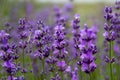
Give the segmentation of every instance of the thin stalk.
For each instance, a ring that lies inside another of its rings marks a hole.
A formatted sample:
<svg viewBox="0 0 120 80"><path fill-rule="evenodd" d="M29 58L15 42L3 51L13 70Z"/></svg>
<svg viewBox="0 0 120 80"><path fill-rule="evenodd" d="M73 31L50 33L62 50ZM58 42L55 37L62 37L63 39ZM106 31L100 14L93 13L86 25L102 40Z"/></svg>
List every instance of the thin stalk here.
<svg viewBox="0 0 120 80"><path fill-rule="evenodd" d="M60 71L61 79L62 80L64 80L64 76L62 71Z"/></svg>
<svg viewBox="0 0 120 80"><path fill-rule="evenodd" d="M116 71L117 69L117 79L120 80L120 75L119 77L120 71L120 65L119 60L120 62L120 56L118 56L117 60L118 59L117 67ZM119 47L120 49L120 44Z"/></svg>
<svg viewBox="0 0 120 80"><path fill-rule="evenodd" d="M24 52L24 48L23 48L22 52L22 56L23 60L22 58L23 62L23 70L25 69L25 57ZM23 71L24 78L25 78L25 73Z"/></svg>
<svg viewBox="0 0 120 80"><path fill-rule="evenodd" d="M119 71L120 73L120 64L118 62L118 72L119 70L118 75L118 80L120 80Z"/></svg>
<svg viewBox="0 0 120 80"><path fill-rule="evenodd" d="M22 52L22 56L23 60L22 58L23 62L23 70L25 66L24 54L24 48L23 48Z"/></svg>
<svg viewBox="0 0 120 80"><path fill-rule="evenodd" d="M45 79L45 68L44 57L42 60L42 64L43 76L42 74L43 80Z"/></svg>
<svg viewBox="0 0 120 80"><path fill-rule="evenodd" d="M64 76L62 71L60 71L60 75L62 80L64 80ZM60 54L61 56L62 52L60 49ZM60 60L62 60L61 58Z"/></svg>
<svg viewBox="0 0 120 80"><path fill-rule="evenodd" d="M89 76L89 80L92 80L92 74L90 72Z"/></svg>
<svg viewBox="0 0 120 80"><path fill-rule="evenodd" d="M19 66L17 65L18 63L17 58L15 61L16 62L16 66ZM18 72L16 72L16 76L18 76Z"/></svg>
<svg viewBox="0 0 120 80"><path fill-rule="evenodd" d="M79 72L78 70L79 78L81 80L82 80L82 72L80 68L80 65L79 68Z"/></svg>
<svg viewBox="0 0 120 80"><path fill-rule="evenodd" d="M116 65L117 75L117 80L119 80L119 64Z"/></svg>
<svg viewBox="0 0 120 80"><path fill-rule="evenodd" d="M53 69L54 69L52 73L53 76L55 76L55 71L56 73L55 66L56 65L52 64Z"/></svg>
<svg viewBox="0 0 120 80"><path fill-rule="evenodd" d="M109 51L110 61L112 58L112 51L113 53L112 45L112 41L110 41L110 53ZM113 80L112 69L112 64L111 62L109 66L110 68L110 79Z"/></svg>

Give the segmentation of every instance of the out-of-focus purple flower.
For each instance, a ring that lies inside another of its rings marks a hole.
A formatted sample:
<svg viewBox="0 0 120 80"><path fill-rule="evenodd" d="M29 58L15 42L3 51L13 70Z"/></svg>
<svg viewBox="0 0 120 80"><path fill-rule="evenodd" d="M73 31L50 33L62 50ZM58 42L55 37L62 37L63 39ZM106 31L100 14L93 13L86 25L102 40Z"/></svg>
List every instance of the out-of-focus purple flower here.
<svg viewBox="0 0 120 80"><path fill-rule="evenodd" d="M45 61L49 64L55 64L57 61L58 60L54 57L47 57L49 58Z"/></svg>
<svg viewBox="0 0 120 80"><path fill-rule="evenodd" d="M2 44L6 44L8 42L9 34L7 33L3 30L1 30L0 33L0 41Z"/></svg>
<svg viewBox="0 0 120 80"><path fill-rule="evenodd" d="M59 22L59 20L62 14L62 10L57 6L54 7L55 17L55 21L57 25Z"/></svg>
<svg viewBox="0 0 120 80"><path fill-rule="evenodd" d="M78 80L78 69L79 68L75 67L73 72L72 73L72 80Z"/></svg>
<svg viewBox="0 0 120 80"><path fill-rule="evenodd" d="M60 71L64 71L66 68L66 62L62 60L63 61L59 61L57 62L57 66L58 66Z"/></svg>
<svg viewBox="0 0 120 80"><path fill-rule="evenodd" d="M66 4L65 4L64 8L66 12L71 12L73 9L73 5L70 3Z"/></svg>
<svg viewBox="0 0 120 80"><path fill-rule="evenodd" d="M16 73L16 65L11 61L7 61L2 64L2 65L5 69L7 72L8 73L12 75Z"/></svg>
<svg viewBox="0 0 120 80"><path fill-rule="evenodd" d="M8 75L7 80L18 80L13 76L9 76Z"/></svg>
<svg viewBox="0 0 120 80"><path fill-rule="evenodd" d="M120 56L120 48L118 44L117 43L114 47L115 54L118 56Z"/></svg>
<svg viewBox="0 0 120 80"><path fill-rule="evenodd" d="M71 70L71 66L68 66L65 71L68 73L69 73L73 70Z"/></svg>
<svg viewBox="0 0 120 80"><path fill-rule="evenodd" d="M97 67L94 61L92 63L91 62L89 67L91 72L93 72L96 68Z"/></svg>
<svg viewBox="0 0 120 80"><path fill-rule="evenodd" d="M4 62L2 66L8 68L6 67L11 68L15 68L15 63L14 65L11 61L8 61Z"/></svg>
<svg viewBox="0 0 120 80"><path fill-rule="evenodd" d="M115 6L115 7L118 11L120 8L120 1L116 1Z"/></svg>
<svg viewBox="0 0 120 80"><path fill-rule="evenodd" d="M88 73L89 73L89 70L88 65L89 64L83 63L81 67L82 71Z"/></svg>
<svg viewBox="0 0 120 80"><path fill-rule="evenodd" d="M42 36L40 35L42 34L41 30L35 30L34 38L37 39L41 39Z"/></svg>
<svg viewBox="0 0 120 80"><path fill-rule="evenodd" d="M0 51L0 60L5 54L5 52L4 51Z"/></svg>

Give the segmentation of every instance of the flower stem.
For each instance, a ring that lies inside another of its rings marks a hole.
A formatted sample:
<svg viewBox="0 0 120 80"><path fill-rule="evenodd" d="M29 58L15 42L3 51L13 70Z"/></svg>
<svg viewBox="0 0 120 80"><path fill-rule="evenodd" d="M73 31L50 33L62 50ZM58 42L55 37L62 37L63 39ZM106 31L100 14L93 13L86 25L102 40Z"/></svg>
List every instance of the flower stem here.
<svg viewBox="0 0 120 80"><path fill-rule="evenodd" d="M45 79L45 66L44 59L42 59L42 66L43 74L42 77L43 75L43 80Z"/></svg>
<svg viewBox="0 0 120 80"><path fill-rule="evenodd" d="M80 65L79 67L79 72L78 70L79 78L81 80L82 80L82 75L83 77L82 72L80 68Z"/></svg>
<svg viewBox="0 0 120 80"><path fill-rule="evenodd" d="M112 46L112 41L110 41L110 53L109 51L110 60L112 60L112 55L113 51ZM112 63L110 63L110 79L113 80L112 71Z"/></svg>
<svg viewBox="0 0 120 80"><path fill-rule="evenodd" d="M89 75L89 80L92 80L91 73Z"/></svg>
<svg viewBox="0 0 120 80"><path fill-rule="evenodd" d="M23 60L22 58L23 62L23 70L25 69L25 60L24 56L25 58L24 52L24 48L23 48L22 52L22 56ZM23 71L24 78L25 78L25 73Z"/></svg>
<svg viewBox="0 0 120 80"><path fill-rule="evenodd" d="M64 80L64 76L62 71L60 71L61 79L62 80Z"/></svg>
<svg viewBox="0 0 120 80"><path fill-rule="evenodd" d="M23 62L23 70L25 66L24 57L24 48L22 52Z"/></svg>

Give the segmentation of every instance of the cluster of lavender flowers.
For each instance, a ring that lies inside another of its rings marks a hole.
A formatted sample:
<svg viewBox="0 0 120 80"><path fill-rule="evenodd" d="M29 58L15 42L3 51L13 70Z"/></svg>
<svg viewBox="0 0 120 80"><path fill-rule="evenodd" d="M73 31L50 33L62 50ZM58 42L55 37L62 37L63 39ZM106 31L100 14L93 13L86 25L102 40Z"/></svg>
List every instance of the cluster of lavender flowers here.
<svg viewBox="0 0 120 80"><path fill-rule="evenodd" d="M116 1L115 6L116 11L114 12L112 7L105 7L105 11L104 9L105 13L104 17L106 21L106 24L105 22L104 26L105 31L103 35L105 37L105 41L107 45L106 48L107 46L106 50L107 48L106 52L109 53L109 56L106 56L105 60L108 64L109 62L109 72L110 70L109 74L110 72L109 76L110 80L114 80L115 78L113 76L113 71L114 73L113 68L114 70L113 64L114 62L118 64L119 66L118 61L119 63L119 29L120 25L119 27L120 21L119 16L120 16L118 11L120 7L119 4L120 6L120 2L118 1ZM116 75L118 72L119 71L116 71ZM119 79L119 76L116 78ZM116 70L118 69L119 70L117 67Z"/></svg>
<svg viewBox="0 0 120 80"><path fill-rule="evenodd" d="M51 21L52 24L49 24L49 20L48 17L52 16L51 13L46 13L46 12L40 15L39 16L43 16L41 17L39 19L37 14L37 18L32 19L28 16L23 18L20 18L16 27L11 27L13 26L8 23L5 25L10 27L4 30L0 30L0 61L1 65L2 65L0 69L3 74L2 76L0 73L0 78L3 80L31 80L44 80L82 80L86 79L93 80L97 80L97 78L95 78L95 68L96 70L98 64L97 63L96 59L100 60L96 58L96 53L100 53L97 46L98 45L97 40L98 40L97 33L98 35L98 30L97 26L88 27L88 25L84 23L83 29L80 23L80 15L76 14L72 20L70 15L73 10L73 6L67 4L62 10L59 6L55 6L54 11L54 17ZM117 79L113 77L113 67L113 63L116 62L118 67L114 69L116 69L116 73L119 68L119 63L120 51L120 18L120 13L118 12L120 8L120 2L116 2L115 5L116 12L114 14L112 7L105 7L105 13L104 17L106 21L104 25L105 32L103 34L105 41L108 45L106 45L107 48L106 53L109 53L109 56L106 56L105 60L109 65L109 70L105 70L110 73L110 79L113 80L119 80L119 75L117 75ZM68 25L70 21L72 21L72 25ZM117 55L114 54L115 51ZM69 40L72 39L72 41ZM41 18L44 17L46 18ZM115 47L114 45L115 42ZM86 78L83 77L85 76Z"/></svg>
<svg viewBox="0 0 120 80"><path fill-rule="evenodd" d="M85 23L84 28L81 32L81 44L79 45L81 52L81 56L80 57L82 62L82 66L81 67L82 71L87 72L85 73L90 73L94 71L96 68L97 67L95 63L96 58L93 56L96 52L97 54L97 49L96 45L95 41L96 43L96 32L93 31L93 29L89 29L87 25Z"/></svg>
<svg viewBox="0 0 120 80"><path fill-rule="evenodd" d="M18 57L16 52L16 48L15 44L9 42L10 40L10 35L3 30L1 30L0 33L0 50L1 48L0 53L0 60L2 60L2 67L4 68L3 72L7 73L8 77L7 76L7 80L24 80L24 77L18 77L20 76L15 77L16 73L19 71L19 67L15 61L19 58ZM3 79L5 79L4 77Z"/></svg>

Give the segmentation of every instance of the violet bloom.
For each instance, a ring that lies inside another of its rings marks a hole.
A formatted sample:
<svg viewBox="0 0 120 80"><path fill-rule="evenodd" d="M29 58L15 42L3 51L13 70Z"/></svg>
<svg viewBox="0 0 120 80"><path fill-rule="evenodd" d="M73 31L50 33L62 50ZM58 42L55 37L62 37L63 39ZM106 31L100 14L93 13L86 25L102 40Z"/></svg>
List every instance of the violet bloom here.
<svg viewBox="0 0 120 80"><path fill-rule="evenodd" d="M118 1L116 0L115 7L118 11L120 8L120 1Z"/></svg>
<svg viewBox="0 0 120 80"><path fill-rule="evenodd" d="M65 59L67 54L69 53L66 51L66 49L67 43L65 39L65 34L64 29L65 31L65 27L64 23L62 24L57 24L56 28L55 26L55 30L54 37L55 37L53 45L54 50L53 55L54 56L59 60L57 64L58 68L58 69L60 72L58 73L61 73L61 79L64 80L64 76L63 72L65 71L66 67L65 68L66 64Z"/></svg>
<svg viewBox="0 0 120 80"><path fill-rule="evenodd" d="M78 56L79 55L80 57L80 52L79 48L80 42L80 24L79 26L80 20L80 16L81 15L77 14L76 13L75 18L72 22L73 29L72 33L73 31L73 39L75 51L75 55Z"/></svg>
<svg viewBox="0 0 120 80"><path fill-rule="evenodd" d="M50 32L48 26L45 26L41 20L38 24L38 28L40 29L35 30L33 37L34 42L33 42L35 45L37 49L42 55L45 59L46 58L49 56L50 52L51 45L50 47L50 45L52 41L52 35L51 37ZM41 24L41 28L40 26Z"/></svg>
<svg viewBox="0 0 120 80"><path fill-rule="evenodd" d="M61 60L63 61L59 61L57 62L57 66L58 66L60 71L64 71L66 69L66 65L65 61Z"/></svg>
<svg viewBox="0 0 120 80"><path fill-rule="evenodd" d="M64 70L68 73L71 73L71 66L67 66L66 70Z"/></svg>
<svg viewBox="0 0 120 80"><path fill-rule="evenodd" d="M55 6L54 9L55 17L55 21L57 25L59 22L59 20L62 14L62 10L57 6Z"/></svg>
<svg viewBox="0 0 120 80"><path fill-rule="evenodd" d="M114 26L115 25L111 24L113 16L112 13L112 8L110 7L106 7L105 10L105 17L104 15L105 20L109 23L105 23L104 26L105 31L103 35L104 36L106 40L110 42L110 41L114 41L116 37L116 34L114 30Z"/></svg>
<svg viewBox="0 0 120 80"><path fill-rule="evenodd" d="M105 33L104 31L103 36L105 37L106 41L110 43L110 47L109 52L110 50L109 58L110 56L109 61L106 62L112 62L111 49L111 45L114 40L115 42L115 40L117 37L117 31L115 22L116 20L115 21L115 16L113 16L112 7L106 7L105 10L105 16L104 17L107 22L107 23L104 24Z"/></svg>
<svg viewBox="0 0 120 80"><path fill-rule="evenodd" d="M112 46L113 42L114 41L115 41L117 33L115 30L115 26L116 27L114 24L115 18L113 14L112 7L105 7L105 11L104 9L105 13L104 17L106 21L106 23L104 25L105 33L104 31L103 35L108 43L109 43L109 57L110 58L106 57L106 62L109 62L110 63L109 67L110 71L110 79L113 80L113 75L112 64L115 60L113 56L112 57L113 51L113 46L112 48L113 44Z"/></svg>
<svg viewBox="0 0 120 80"><path fill-rule="evenodd" d="M96 38L96 33L87 27L87 26L86 24L83 30L81 30L81 44L79 46L80 49L82 54L81 53L81 57L80 57L82 61L82 63L81 67L82 71L87 72L85 73L90 73L94 71L96 68L97 67L94 61L95 61L95 58L93 54L95 54L97 51L96 44L94 42Z"/></svg>
<svg viewBox="0 0 120 80"><path fill-rule="evenodd" d="M55 35L54 33L55 38L54 45L53 45L55 49L53 53L54 53L54 55L58 58L63 58L61 59L65 58L66 54L68 53L65 48L66 45L65 36L64 32L63 32L65 28L61 25L59 25L55 27Z"/></svg>
<svg viewBox="0 0 120 80"><path fill-rule="evenodd" d="M15 57L14 59L15 55L14 53L16 53L12 51L14 51L10 44L9 43L9 34L2 30L1 32L0 30L0 50L1 48L0 53L0 60L2 60L3 61L2 66L4 69L9 75L8 77L11 76L12 77L16 74L17 70L17 67L15 63L14 64ZM11 80L12 80L12 79L11 78ZM13 78L13 80L14 80L14 79Z"/></svg>
<svg viewBox="0 0 120 80"><path fill-rule="evenodd" d="M46 63L47 61L46 62L44 61L49 59L46 59L49 57L51 49L52 37L50 33L49 27L44 25L45 24L41 21L38 21L37 24L37 28L34 32L33 35L33 39L32 37L33 41L32 44L33 42L33 49L34 47L33 53L30 54L35 56L34 57L39 59L40 60L42 64L40 65L42 65L41 74L41 75L46 76L46 71L49 69L45 69L46 67ZM37 67L37 65L35 61L37 60L33 58L33 63L31 64L35 64L33 66L34 69L33 69L35 74L36 74L37 71L38 73L38 69L35 69L34 67ZM46 78L44 77L43 77L44 79Z"/></svg>
<svg viewBox="0 0 120 80"><path fill-rule="evenodd" d="M4 67L7 72L8 73L12 75L16 73L16 68L17 70L15 63L14 63L11 61L7 61L3 63L2 66L3 67Z"/></svg>
<svg viewBox="0 0 120 80"><path fill-rule="evenodd" d="M5 44L7 43L9 38L9 34L7 33L3 30L1 30L0 35L0 43Z"/></svg>
<svg viewBox="0 0 120 80"><path fill-rule="evenodd" d="M115 26L114 29L116 33L116 41L115 39L116 43L114 47L115 52L119 58L120 54L120 49L119 51L120 45L119 47L120 43L120 11L119 13L120 7L120 1L116 1L115 6L116 12L115 10L114 16L111 21L114 26Z"/></svg>

